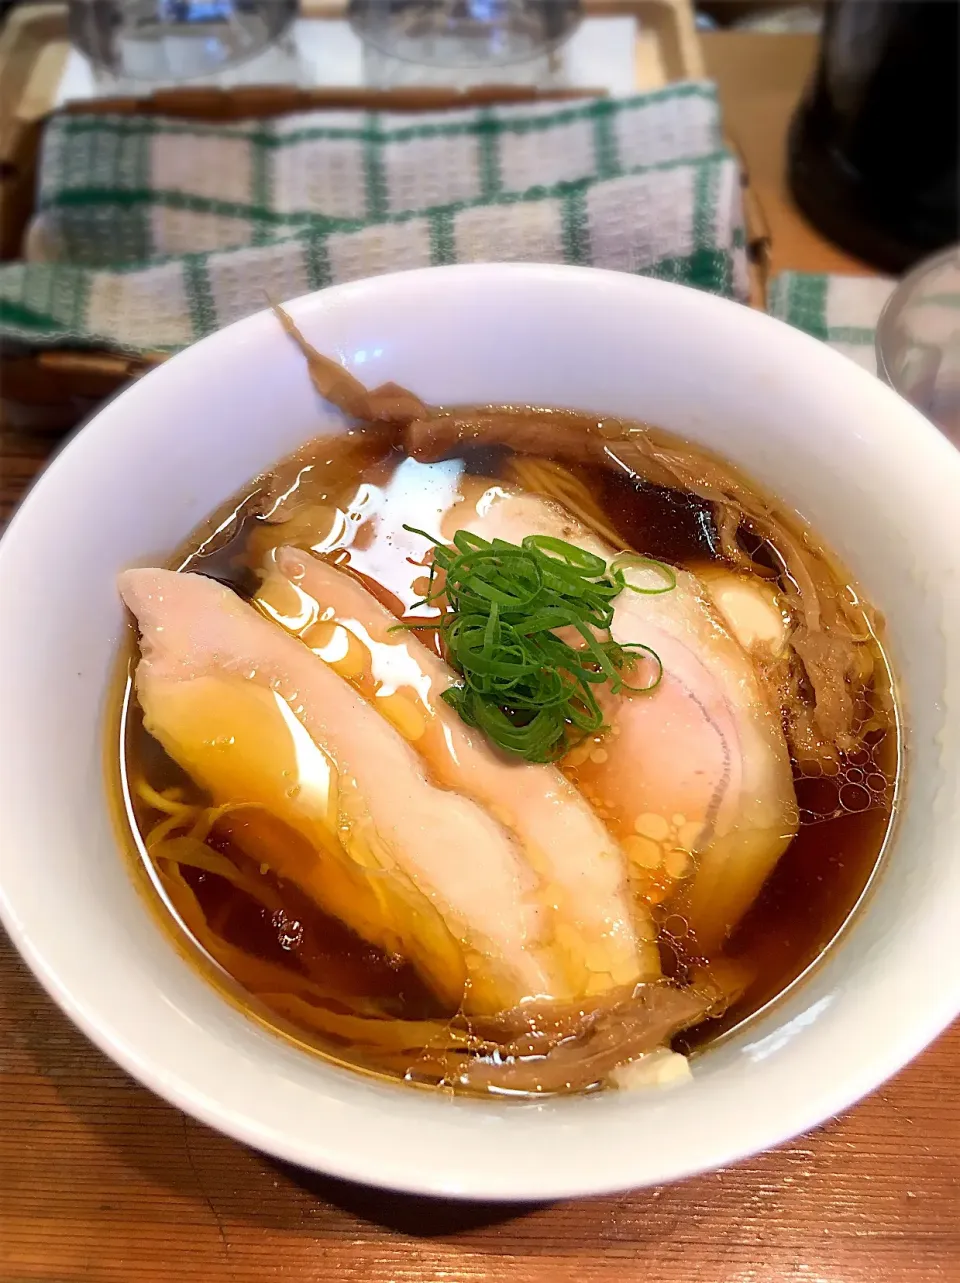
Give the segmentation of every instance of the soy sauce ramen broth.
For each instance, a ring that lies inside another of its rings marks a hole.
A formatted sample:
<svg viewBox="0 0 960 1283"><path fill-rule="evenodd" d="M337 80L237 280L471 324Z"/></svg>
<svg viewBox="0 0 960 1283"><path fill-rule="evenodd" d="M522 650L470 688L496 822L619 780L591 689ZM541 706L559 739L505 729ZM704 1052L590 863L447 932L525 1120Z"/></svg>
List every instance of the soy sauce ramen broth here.
<svg viewBox="0 0 960 1283"><path fill-rule="evenodd" d="M326 1056L373 1072L418 1081L417 1065L392 1052L374 1052L315 1024L298 995L305 983L325 992L331 1009L346 1016L360 1003L405 1021L444 1020L453 1016L401 958L386 956L319 908L304 892L246 853L238 838L244 826L265 823L263 815L235 809L215 818L206 841L214 856L206 868L154 859L148 850L151 837L179 806L209 807L210 801L146 731L129 677L124 691L120 751L122 780L148 783L147 799L133 787L121 789L127 824L167 926L198 950L206 971L235 1002L267 1025ZM790 985L819 957L850 916L877 865L892 818L899 757L896 716L866 734L856 750L827 765L793 761L800 829L723 949L707 960L690 934L682 910L669 895L652 901L664 974L682 984L733 965L744 981L725 1010L676 1035L671 1045L684 1052L696 1051L740 1024ZM413 606L426 583L426 569L411 590L410 549L403 537L352 538L370 515L392 500L411 523L431 531L439 521L436 494L469 473L515 486L518 478L556 467L550 459L515 455L503 445L466 447L439 463L420 464L408 458L388 434L375 427L356 429L313 450L306 471L286 469L294 484L283 499L284 541L306 550L342 545L330 558L360 575L366 587L398 616L427 620L436 609ZM724 563L713 504L693 493L640 481L613 467L564 463L605 524L607 538L693 572ZM230 503L190 538L171 566L211 576L248 598L255 592L277 528L261 517L263 481ZM876 644L874 673L878 695L891 707L888 666ZM741 535L755 561L776 568L762 540ZM306 839L271 817L274 840L303 845ZM439 635L421 630L420 640L441 654ZM567 763L565 773L577 784L577 766ZM687 447L657 434L679 452Z"/></svg>

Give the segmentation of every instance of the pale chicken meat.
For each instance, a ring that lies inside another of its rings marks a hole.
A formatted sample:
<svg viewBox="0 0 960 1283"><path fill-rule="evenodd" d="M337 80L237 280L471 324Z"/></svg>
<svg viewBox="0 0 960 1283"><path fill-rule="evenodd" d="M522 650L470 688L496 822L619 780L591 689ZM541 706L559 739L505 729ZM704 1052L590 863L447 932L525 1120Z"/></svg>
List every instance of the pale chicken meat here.
<svg viewBox="0 0 960 1283"><path fill-rule="evenodd" d="M511 832L539 880L543 910L552 925L555 952L566 974L566 997L584 996L660 975L655 926L649 913L631 913L623 851L579 792L556 767L520 762L503 754L480 732L467 726L441 696L458 675L410 631L396 629L397 621L354 576L295 548L278 549L272 570L257 595L256 603L263 612L299 637L340 674L349 680L420 754L437 783L477 801Z"/></svg>
<svg viewBox="0 0 960 1283"><path fill-rule="evenodd" d="M658 593L622 592L615 602L612 635L619 643L640 642L653 649L663 666L662 680L651 693L602 696L608 731L572 751L563 766L620 841L627 854L637 901L673 904L688 923L700 951L715 954L741 918L797 830L798 816L789 756L778 713L768 699L748 651L736 638L738 615L751 650L760 636L776 646L776 628L785 626L770 602L769 587L738 576L736 585L711 582L712 595L695 575L678 569L674 588ZM461 499L444 518L443 538L461 529L519 544L529 533L559 537L612 561L616 552L561 507L549 500L470 478L464 480ZM626 565L626 582L649 589L664 586L662 571Z"/></svg>
<svg viewBox="0 0 960 1283"><path fill-rule="evenodd" d="M486 809L453 791L434 786L413 746L329 665L222 585L198 575L143 568L123 573L118 580L122 597L136 618L142 643L135 684L146 728L216 803L243 805L297 833L302 842L269 841L269 826L253 824L246 839L279 876L291 879L366 940L413 963L439 996L468 1012L491 1012L512 1006L531 996L564 996L568 982L539 893L539 881L512 835Z"/></svg>

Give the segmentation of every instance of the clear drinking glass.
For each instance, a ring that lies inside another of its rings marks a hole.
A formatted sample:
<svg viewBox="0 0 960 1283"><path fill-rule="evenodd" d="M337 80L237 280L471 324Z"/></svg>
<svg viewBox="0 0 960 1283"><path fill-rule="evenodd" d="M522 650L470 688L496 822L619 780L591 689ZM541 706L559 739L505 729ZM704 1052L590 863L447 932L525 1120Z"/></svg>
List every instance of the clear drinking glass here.
<svg viewBox="0 0 960 1283"><path fill-rule="evenodd" d="M247 78L234 71L242 66L256 67L255 78L260 83L285 82L298 79L298 64L290 30L298 8L297 0L69 0L69 30L73 43L91 62L100 85L118 91L142 92L144 88L178 84L187 81L217 83L223 74L233 72L231 82Z"/></svg>
<svg viewBox="0 0 960 1283"><path fill-rule="evenodd" d="M931 419L956 445L960 446L960 246L955 246L924 261L903 278L889 299L878 322L876 341L878 372L897 391Z"/></svg>
<svg viewBox="0 0 960 1283"><path fill-rule="evenodd" d="M547 85L555 83L560 65L554 52L575 30L581 18L581 0L351 0L348 10L351 25L364 43L364 80L377 88L401 85L454 85L461 88L484 83Z"/></svg>

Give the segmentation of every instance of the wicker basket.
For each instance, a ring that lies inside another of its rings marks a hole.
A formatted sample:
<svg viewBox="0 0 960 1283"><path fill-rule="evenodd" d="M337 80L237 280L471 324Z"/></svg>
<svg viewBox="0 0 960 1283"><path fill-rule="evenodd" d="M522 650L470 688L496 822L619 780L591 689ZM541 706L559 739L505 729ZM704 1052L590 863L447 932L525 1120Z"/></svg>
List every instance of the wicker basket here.
<svg viewBox="0 0 960 1283"><path fill-rule="evenodd" d="M245 87L232 90L194 89L163 91L146 98L101 99L62 108L64 113L89 112L160 115L201 122L215 122L274 117L310 110L354 107L411 112L487 102L518 102L544 98L565 99L597 95L603 91L582 89L542 94L530 89L491 86L466 93L427 89L393 90L381 94L355 89L312 91L283 87ZM3 420L8 426L61 432L75 426L104 399L163 359L163 354L128 356L111 352L63 348L32 353L0 353L0 386ZM40 138L45 119L21 126L0 171L0 258L6 261L18 258L32 212Z"/></svg>
<svg viewBox="0 0 960 1283"><path fill-rule="evenodd" d="M282 86L246 87L228 90L188 88L158 92L145 98L97 99L62 108L63 112L101 112L162 115L203 122L275 117L305 110L355 108L401 111L434 110L483 102L509 102L594 96L604 91L592 89L542 92L520 86L491 86L464 92L447 89L412 88L377 92L359 88L307 90ZM46 115L19 107L30 92L32 65L47 55L58 40L64 51L65 21L62 4L28 5L21 20L15 11L0 39L0 123L0 261L19 258L34 202L39 145ZM69 430L128 382L163 359L163 354L127 356L113 352L63 348L32 353L0 352L0 414L8 427L57 432ZM585 9L591 14L629 14L639 18L646 42L638 41L636 57L638 88L647 88L652 74L657 82L702 76L703 68L689 0L586 0ZM308 17L342 18L343 0L303 0L303 10ZM762 254L765 236L748 201L748 222L754 258Z"/></svg>

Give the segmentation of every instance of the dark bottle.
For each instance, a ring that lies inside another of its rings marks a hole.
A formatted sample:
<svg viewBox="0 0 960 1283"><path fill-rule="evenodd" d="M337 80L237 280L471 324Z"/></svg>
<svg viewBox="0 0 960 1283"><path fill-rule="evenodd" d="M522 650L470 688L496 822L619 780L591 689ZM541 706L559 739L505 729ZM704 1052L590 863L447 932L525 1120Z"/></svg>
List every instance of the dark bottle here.
<svg viewBox="0 0 960 1283"><path fill-rule="evenodd" d="M798 206L816 227L840 246L886 272L900 273L924 256L960 238L958 194L960 23L960 0L827 0L819 61L810 86L793 121L789 146L789 182Z"/></svg>

